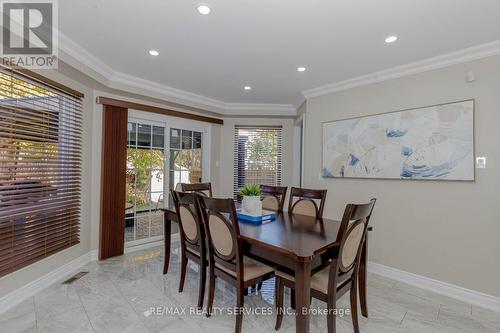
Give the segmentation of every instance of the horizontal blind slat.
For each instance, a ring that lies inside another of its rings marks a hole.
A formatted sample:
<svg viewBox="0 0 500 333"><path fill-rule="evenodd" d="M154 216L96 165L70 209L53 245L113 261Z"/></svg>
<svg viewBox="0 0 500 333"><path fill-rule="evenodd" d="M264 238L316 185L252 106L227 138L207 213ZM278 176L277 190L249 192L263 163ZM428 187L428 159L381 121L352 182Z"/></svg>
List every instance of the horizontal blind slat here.
<svg viewBox="0 0 500 333"><path fill-rule="evenodd" d="M252 183L279 186L281 183L282 126L240 126L235 126L234 141L234 182L233 186L235 199L238 197L238 190L243 184Z"/></svg>
<svg viewBox="0 0 500 333"><path fill-rule="evenodd" d="M0 265L0 277L26 266L64 249L79 243L82 147L82 123L83 119L81 99L41 82L39 78L27 77L4 66L0 66L0 254L2 258Z"/></svg>

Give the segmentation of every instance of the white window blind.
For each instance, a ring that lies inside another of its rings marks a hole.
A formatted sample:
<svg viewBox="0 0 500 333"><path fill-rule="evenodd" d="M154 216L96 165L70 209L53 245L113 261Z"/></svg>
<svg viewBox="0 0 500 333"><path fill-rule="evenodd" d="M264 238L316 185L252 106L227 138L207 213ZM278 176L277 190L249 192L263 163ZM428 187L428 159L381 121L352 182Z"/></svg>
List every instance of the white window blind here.
<svg viewBox="0 0 500 333"><path fill-rule="evenodd" d="M282 178L282 126L241 126L235 125L234 150L234 197L238 198L238 189L246 184L254 184L280 186Z"/></svg>

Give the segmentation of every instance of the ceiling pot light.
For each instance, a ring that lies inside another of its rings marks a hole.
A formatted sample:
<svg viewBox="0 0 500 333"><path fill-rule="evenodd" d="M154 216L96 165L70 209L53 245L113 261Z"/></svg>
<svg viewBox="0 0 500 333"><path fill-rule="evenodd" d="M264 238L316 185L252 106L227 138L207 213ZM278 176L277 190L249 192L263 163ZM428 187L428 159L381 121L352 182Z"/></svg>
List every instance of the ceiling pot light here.
<svg viewBox="0 0 500 333"><path fill-rule="evenodd" d="M390 36L386 38L385 41L385 42L389 44L394 42L398 40L398 37L396 36Z"/></svg>
<svg viewBox="0 0 500 333"><path fill-rule="evenodd" d="M209 6L205 4L199 4L197 8L198 12L203 15L207 15L210 14L211 10Z"/></svg>
<svg viewBox="0 0 500 333"><path fill-rule="evenodd" d="M159 54L159 52L155 50L149 50L149 54L153 56L158 56Z"/></svg>
<svg viewBox="0 0 500 333"><path fill-rule="evenodd" d="M250 86L245 86L244 89L245 90L249 91L250 90L253 88Z"/></svg>
<svg viewBox="0 0 500 333"><path fill-rule="evenodd" d="M306 68L304 67L298 67L297 70L298 72L302 72L306 71Z"/></svg>

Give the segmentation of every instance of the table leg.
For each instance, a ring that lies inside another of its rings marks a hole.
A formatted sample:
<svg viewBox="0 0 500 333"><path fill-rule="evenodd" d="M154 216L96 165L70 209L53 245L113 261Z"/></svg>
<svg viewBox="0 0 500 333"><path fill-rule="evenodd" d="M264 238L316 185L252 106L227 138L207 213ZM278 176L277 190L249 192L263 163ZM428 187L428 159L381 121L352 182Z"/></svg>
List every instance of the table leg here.
<svg viewBox="0 0 500 333"><path fill-rule="evenodd" d="M171 248L171 221L167 214L165 212L164 221L164 263L163 274L167 274L169 265L170 254Z"/></svg>
<svg viewBox="0 0 500 333"><path fill-rule="evenodd" d="M311 264L309 260L304 261L297 261L295 271L295 292L296 314L296 333L309 333L309 320L310 298L310 286Z"/></svg>
<svg viewBox="0 0 500 333"><path fill-rule="evenodd" d="M367 234L364 241L361 255L359 271L359 292L361 312L364 317L368 317L367 298L367 268L368 246L368 234Z"/></svg>

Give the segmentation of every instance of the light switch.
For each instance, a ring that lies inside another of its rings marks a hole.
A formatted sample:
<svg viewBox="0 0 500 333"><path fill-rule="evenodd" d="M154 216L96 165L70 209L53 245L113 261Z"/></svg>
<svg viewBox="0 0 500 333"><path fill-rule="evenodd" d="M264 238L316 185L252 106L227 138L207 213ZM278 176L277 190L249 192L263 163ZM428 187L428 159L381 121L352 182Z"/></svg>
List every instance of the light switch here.
<svg viewBox="0 0 500 333"><path fill-rule="evenodd" d="M487 168L486 167L486 157L476 157L476 168L481 169Z"/></svg>

